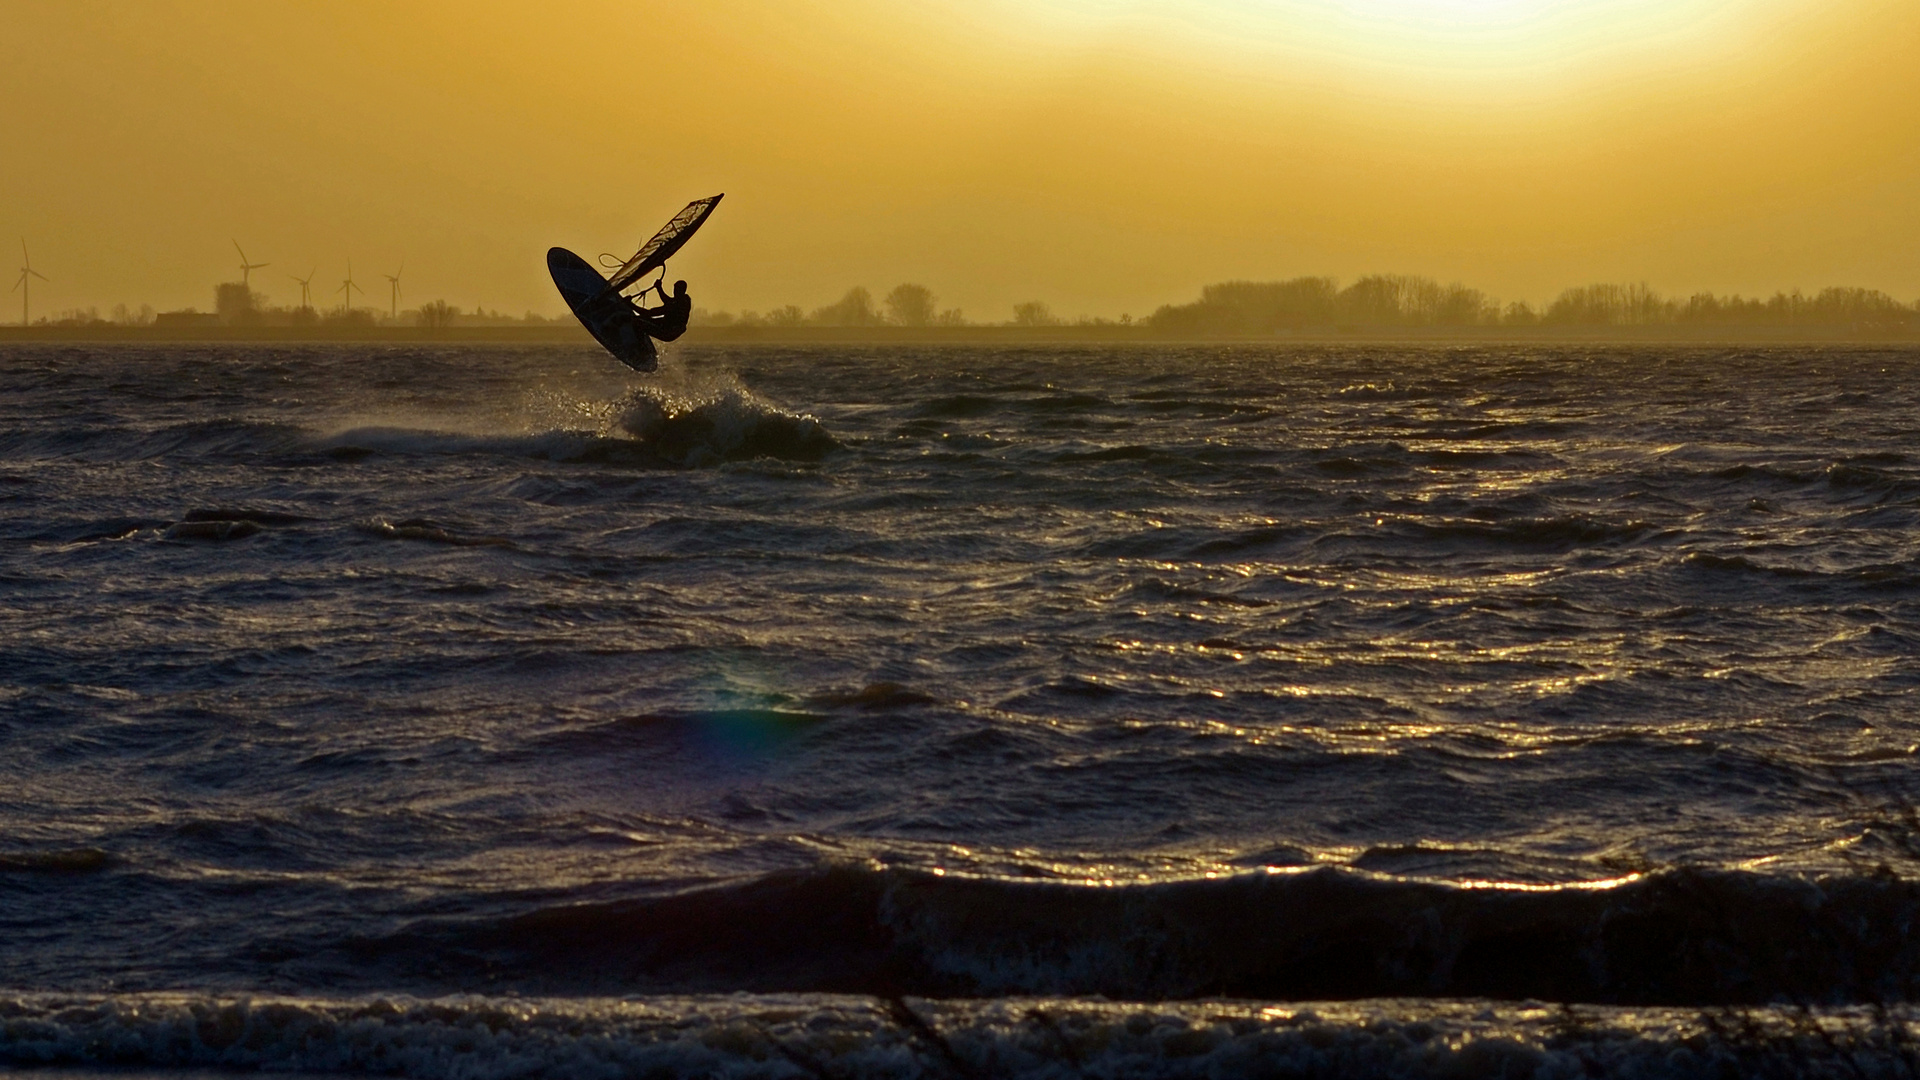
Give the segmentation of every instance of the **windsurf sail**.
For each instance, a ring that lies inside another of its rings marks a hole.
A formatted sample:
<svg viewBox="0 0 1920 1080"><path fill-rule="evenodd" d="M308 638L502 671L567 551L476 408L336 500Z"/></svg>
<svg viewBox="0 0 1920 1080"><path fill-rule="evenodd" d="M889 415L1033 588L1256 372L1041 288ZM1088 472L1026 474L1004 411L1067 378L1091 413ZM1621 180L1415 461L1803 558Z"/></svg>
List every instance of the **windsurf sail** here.
<svg viewBox="0 0 1920 1080"><path fill-rule="evenodd" d="M684 245L712 213L724 194L717 194L690 202L612 274L602 295L622 292L642 277L661 266Z"/></svg>

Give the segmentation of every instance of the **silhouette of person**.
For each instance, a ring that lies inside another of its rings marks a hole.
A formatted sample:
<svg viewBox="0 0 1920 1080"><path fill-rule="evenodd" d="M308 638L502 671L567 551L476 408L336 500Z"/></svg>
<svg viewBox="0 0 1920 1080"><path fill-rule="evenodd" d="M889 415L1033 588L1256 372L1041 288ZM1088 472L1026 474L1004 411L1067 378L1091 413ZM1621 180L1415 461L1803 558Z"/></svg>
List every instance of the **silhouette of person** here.
<svg viewBox="0 0 1920 1080"><path fill-rule="evenodd" d="M652 291L657 292L663 302L659 308L635 308L640 329L648 336L661 341L672 341L685 334L692 311L692 302L685 280L676 280L672 296L665 291L662 279L653 284Z"/></svg>

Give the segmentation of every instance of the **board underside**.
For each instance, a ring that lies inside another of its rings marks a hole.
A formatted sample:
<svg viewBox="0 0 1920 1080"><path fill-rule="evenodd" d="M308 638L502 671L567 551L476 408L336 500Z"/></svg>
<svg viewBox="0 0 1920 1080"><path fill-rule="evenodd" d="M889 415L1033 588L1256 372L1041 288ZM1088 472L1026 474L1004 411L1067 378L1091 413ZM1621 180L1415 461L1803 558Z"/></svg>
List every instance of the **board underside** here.
<svg viewBox="0 0 1920 1080"><path fill-rule="evenodd" d="M549 270L556 286L573 313L594 338L617 359L635 371L652 372L658 367L658 355L652 340L637 327L627 300L616 294L606 294L607 279L582 258L567 249L555 247L548 251Z"/></svg>

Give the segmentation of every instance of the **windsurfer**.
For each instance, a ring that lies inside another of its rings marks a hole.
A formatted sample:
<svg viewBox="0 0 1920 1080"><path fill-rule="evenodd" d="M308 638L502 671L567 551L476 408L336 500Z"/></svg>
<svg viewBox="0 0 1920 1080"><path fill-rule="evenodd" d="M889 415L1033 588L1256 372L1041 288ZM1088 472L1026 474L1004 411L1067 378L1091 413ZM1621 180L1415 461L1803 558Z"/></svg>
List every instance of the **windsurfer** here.
<svg viewBox="0 0 1920 1080"><path fill-rule="evenodd" d="M578 319L608 352L634 370L648 372L655 370L659 359L653 341L674 341L685 333L694 309L684 281L676 282L672 296L664 289L664 266L711 214L723 196L718 194L689 203L610 276L605 276L573 252L557 247L548 252L548 267L557 287ZM662 278L635 296L627 291L658 269ZM648 291L658 292L662 305L651 309L641 305Z"/></svg>
<svg viewBox="0 0 1920 1080"><path fill-rule="evenodd" d="M640 329L648 336L661 341L672 341L685 334L692 311L692 302L685 280L676 281L671 296L663 288L663 278L654 283L651 290L659 295L662 302L660 307L648 309L635 305L634 309Z"/></svg>

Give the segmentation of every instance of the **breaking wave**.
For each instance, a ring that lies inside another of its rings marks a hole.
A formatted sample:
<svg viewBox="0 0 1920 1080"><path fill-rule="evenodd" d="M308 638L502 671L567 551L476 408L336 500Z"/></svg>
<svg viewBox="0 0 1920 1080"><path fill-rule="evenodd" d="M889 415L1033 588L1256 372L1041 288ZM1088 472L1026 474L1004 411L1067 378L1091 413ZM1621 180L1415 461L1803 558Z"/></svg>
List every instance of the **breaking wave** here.
<svg viewBox="0 0 1920 1080"><path fill-rule="evenodd" d="M398 934L345 944L346 959L405 985L464 985L489 978L540 993L707 992L904 992L934 996L1087 995L1156 1000L1217 996L1301 1000L1431 995L1652 1005L1912 1000L1920 984L1920 946L1906 929L1920 914L1920 884L1870 876L1803 879L1724 871L1670 870L1598 885L1505 886L1428 882L1341 868L1265 870L1219 878L1138 884L1041 882L860 865L785 872L649 898L556 905L497 920L424 922Z"/></svg>
<svg viewBox="0 0 1920 1080"><path fill-rule="evenodd" d="M653 385L632 391L616 408L615 427L665 462L690 467L760 457L805 461L817 461L839 445L813 417L790 413L768 404L732 382L703 385L686 383Z"/></svg>
<svg viewBox="0 0 1920 1080"><path fill-rule="evenodd" d="M1682 1077L1775 1075L1855 1077L1910 1076L1916 1059L1912 1010L1627 1010L1474 1002L1142 1005L1083 1000L945 1001L817 995L575 1000L468 997L426 1000L392 997L341 1000L167 995L83 997L39 995L0 999L0 1062L18 1066L158 1067L399 1076L424 1080L598 1080L640 1076L768 1077L1341 1077L1592 1076Z"/></svg>

